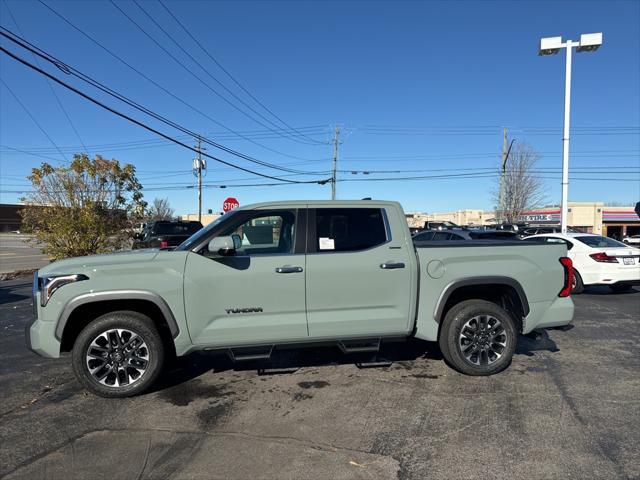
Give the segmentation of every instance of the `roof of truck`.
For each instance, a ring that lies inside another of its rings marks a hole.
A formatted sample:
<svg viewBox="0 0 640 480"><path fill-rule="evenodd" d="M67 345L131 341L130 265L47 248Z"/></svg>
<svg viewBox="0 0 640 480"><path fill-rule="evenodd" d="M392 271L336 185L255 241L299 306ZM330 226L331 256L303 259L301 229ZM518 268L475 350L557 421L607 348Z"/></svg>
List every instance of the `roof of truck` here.
<svg viewBox="0 0 640 480"><path fill-rule="evenodd" d="M327 207L366 206L367 204L376 205L401 205L396 201L374 200L360 200L357 199L353 200L290 200L274 201L249 204L239 207L239 209L254 209L266 207L285 206L293 206L298 207L309 206L314 207L318 206Z"/></svg>

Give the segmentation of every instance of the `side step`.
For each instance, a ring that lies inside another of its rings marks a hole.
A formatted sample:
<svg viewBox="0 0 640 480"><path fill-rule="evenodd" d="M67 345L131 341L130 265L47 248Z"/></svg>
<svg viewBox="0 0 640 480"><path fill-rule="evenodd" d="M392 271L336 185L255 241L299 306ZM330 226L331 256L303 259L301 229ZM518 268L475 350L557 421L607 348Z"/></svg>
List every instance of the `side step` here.
<svg viewBox="0 0 640 480"><path fill-rule="evenodd" d="M341 351L346 354L351 353L378 352L380 348L381 338L375 338L373 339L342 340L337 343Z"/></svg>
<svg viewBox="0 0 640 480"><path fill-rule="evenodd" d="M268 345L266 346L232 348L227 351L227 352L232 361L242 361L265 360L270 358L274 348L274 345Z"/></svg>

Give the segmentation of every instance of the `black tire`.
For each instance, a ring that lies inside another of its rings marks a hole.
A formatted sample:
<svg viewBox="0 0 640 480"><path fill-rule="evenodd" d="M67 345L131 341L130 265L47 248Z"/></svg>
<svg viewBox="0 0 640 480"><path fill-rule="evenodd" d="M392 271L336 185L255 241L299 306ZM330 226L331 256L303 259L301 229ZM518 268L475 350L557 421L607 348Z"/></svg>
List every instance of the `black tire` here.
<svg viewBox="0 0 640 480"><path fill-rule="evenodd" d="M632 288L632 285L624 284L617 284L619 285L613 284L615 285L610 285L609 288L615 293L622 293L628 291Z"/></svg>
<svg viewBox="0 0 640 480"><path fill-rule="evenodd" d="M584 289L584 285L581 277L579 273L574 268L574 285L571 291L571 294L579 294L583 293Z"/></svg>
<svg viewBox="0 0 640 480"><path fill-rule="evenodd" d="M102 315L85 327L80 333L75 342L72 353L72 363L74 372L79 382L90 391L99 396L110 398L120 398L133 396L141 393L150 387L158 377L164 364L165 350L161 337L151 319L141 313L130 311L116 311Z"/></svg>
<svg viewBox="0 0 640 480"><path fill-rule="evenodd" d="M439 345L445 360L455 369L463 374L475 376L486 376L495 374L505 369L510 365L517 341L517 331L514 321L506 311L494 303L478 299L473 299L461 302L450 309L445 316L440 330ZM474 340L467 338L475 320L477 327L487 326L484 330L478 330L478 342L485 345L490 344L489 348L480 353L481 357L467 356L470 350L478 350L473 345ZM482 332L493 332L498 323L502 330L494 337L495 343L489 337L483 337ZM466 341L471 342L469 348L463 349L462 344ZM466 334L461 334L464 327ZM480 364L475 364L474 357ZM502 344L502 348L497 348Z"/></svg>

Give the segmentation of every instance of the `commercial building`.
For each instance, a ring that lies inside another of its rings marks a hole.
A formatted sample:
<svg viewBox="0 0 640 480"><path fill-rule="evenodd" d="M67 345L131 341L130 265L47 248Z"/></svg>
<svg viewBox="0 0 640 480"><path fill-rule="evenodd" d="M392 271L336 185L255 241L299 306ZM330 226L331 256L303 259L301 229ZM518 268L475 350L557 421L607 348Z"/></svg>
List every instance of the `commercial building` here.
<svg viewBox="0 0 640 480"><path fill-rule="evenodd" d="M201 223L205 226L212 222L221 216L220 214L202 214L201 219ZM198 213L194 214L188 214L180 215L178 218L183 221L198 221Z"/></svg>
<svg viewBox="0 0 640 480"><path fill-rule="evenodd" d="M635 212L633 206L606 206L601 202L569 202L568 209L568 225L586 232L600 234L614 238L620 239L626 236L640 234L640 218ZM495 212L469 209L451 212L427 214L423 213L413 213L407 214L407 221L412 228L422 228L427 221L443 222L447 221L462 225L487 225L495 222ZM559 226L561 213L559 207L546 207L525 212L519 220L526 224L537 225Z"/></svg>

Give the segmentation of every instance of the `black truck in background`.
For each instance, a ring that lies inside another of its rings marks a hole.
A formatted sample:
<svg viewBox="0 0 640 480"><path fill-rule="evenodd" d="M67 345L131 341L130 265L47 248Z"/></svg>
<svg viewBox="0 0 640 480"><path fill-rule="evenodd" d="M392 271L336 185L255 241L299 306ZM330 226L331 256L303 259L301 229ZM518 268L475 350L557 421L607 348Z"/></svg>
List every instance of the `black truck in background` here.
<svg viewBox="0 0 640 480"><path fill-rule="evenodd" d="M156 221L147 223L141 233L135 234L132 249L155 248L171 248L180 245L181 243L203 227L201 223L197 221Z"/></svg>

